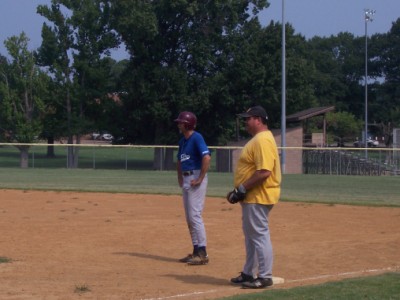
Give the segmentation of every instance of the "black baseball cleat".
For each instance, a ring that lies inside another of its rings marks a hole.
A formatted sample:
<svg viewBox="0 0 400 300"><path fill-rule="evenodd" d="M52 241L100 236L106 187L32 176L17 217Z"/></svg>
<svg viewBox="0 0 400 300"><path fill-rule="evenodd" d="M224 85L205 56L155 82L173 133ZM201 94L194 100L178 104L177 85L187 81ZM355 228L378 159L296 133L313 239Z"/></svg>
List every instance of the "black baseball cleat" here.
<svg viewBox="0 0 400 300"><path fill-rule="evenodd" d="M197 255L193 255L187 262L188 265L207 265L209 262L209 258L206 252L202 250L199 250Z"/></svg>
<svg viewBox="0 0 400 300"><path fill-rule="evenodd" d="M260 289L268 287L273 285L273 281L272 278L257 278L252 281L242 283L242 288L247 289Z"/></svg>
<svg viewBox="0 0 400 300"><path fill-rule="evenodd" d="M236 284L242 284L246 282L250 282L254 280L253 276L245 274L246 273L240 272L240 275L237 277L231 278L231 283Z"/></svg>
<svg viewBox="0 0 400 300"><path fill-rule="evenodd" d="M179 259L179 262L186 263L191 260L197 255L193 254L188 254L186 257Z"/></svg>
<svg viewBox="0 0 400 300"><path fill-rule="evenodd" d="M208 256L200 257L202 256L195 256L186 262L188 263L186 264L191 265L207 265L209 263L209 259Z"/></svg>

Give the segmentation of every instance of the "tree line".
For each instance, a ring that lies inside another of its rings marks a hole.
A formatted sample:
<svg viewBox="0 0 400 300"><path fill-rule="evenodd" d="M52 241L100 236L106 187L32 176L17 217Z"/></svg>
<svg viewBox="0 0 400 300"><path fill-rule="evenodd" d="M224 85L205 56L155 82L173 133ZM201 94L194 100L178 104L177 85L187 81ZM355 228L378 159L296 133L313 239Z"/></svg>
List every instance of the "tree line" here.
<svg viewBox="0 0 400 300"><path fill-rule="evenodd" d="M282 23L271 21L266 27L259 24L258 13L270 5L266 0L211 1L181 0L140 1L132 0L52 0L50 5L39 5L36 12L46 19L42 27L42 45L33 51L28 50L29 37L22 33L4 41L9 57L0 53L0 140L4 142L32 143L38 138L47 140L50 145L61 137L67 138L67 144L80 144L83 136L94 131L108 131L116 138L115 143L150 144L176 144L178 132L173 120L181 110L191 110L198 116L198 128L210 145L225 145L237 136L236 114L254 104L262 104L268 111L271 128L279 128L281 117L281 49ZM315 37L308 39L297 33L291 24L286 24L286 113L290 114L313 107L334 105L337 111L328 116L328 133L335 137L360 136L364 121L365 39L346 32L328 37ZM375 34L368 38L368 101L369 129L375 133L384 136L389 146L392 128L400 124L400 18L387 33ZM79 147L68 146L68 167L78 167ZM117 61L111 57L111 50L124 46L129 58ZM29 146L21 145L21 166L27 166ZM311 126L319 127L318 118Z"/></svg>

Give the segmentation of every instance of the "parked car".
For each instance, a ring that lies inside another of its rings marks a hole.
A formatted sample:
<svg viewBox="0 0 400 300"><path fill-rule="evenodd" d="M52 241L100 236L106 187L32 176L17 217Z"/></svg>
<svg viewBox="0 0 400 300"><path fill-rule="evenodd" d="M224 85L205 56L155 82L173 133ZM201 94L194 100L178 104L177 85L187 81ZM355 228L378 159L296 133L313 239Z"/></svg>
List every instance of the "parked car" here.
<svg viewBox="0 0 400 300"><path fill-rule="evenodd" d="M368 140L367 138L367 146L370 147L378 147L379 145L379 141L375 140L373 140L369 138ZM358 140L353 143L354 147L366 147L363 145L365 145L363 141L360 141Z"/></svg>
<svg viewBox="0 0 400 300"><path fill-rule="evenodd" d="M105 141L112 141L114 137L112 135L108 133L104 133L101 135L101 139Z"/></svg>

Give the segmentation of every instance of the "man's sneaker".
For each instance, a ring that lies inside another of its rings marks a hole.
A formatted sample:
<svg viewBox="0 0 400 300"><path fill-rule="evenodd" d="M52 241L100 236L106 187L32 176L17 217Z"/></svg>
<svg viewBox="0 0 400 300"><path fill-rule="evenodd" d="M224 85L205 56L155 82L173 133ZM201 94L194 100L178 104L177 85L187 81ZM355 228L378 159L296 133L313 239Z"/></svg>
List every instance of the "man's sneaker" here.
<svg viewBox="0 0 400 300"><path fill-rule="evenodd" d="M199 251L198 255L191 256L193 257L187 261L187 264L192 265L204 265L208 264L209 260L208 255L203 251Z"/></svg>
<svg viewBox="0 0 400 300"><path fill-rule="evenodd" d="M254 280L253 276L245 274L246 273L240 272L240 275L237 277L231 278L231 283L236 284L241 284L245 282L250 282Z"/></svg>
<svg viewBox="0 0 400 300"><path fill-rule="evenodd" d="M257 278L252 281L248 282L244 282L242 285L242 288L253 289L260 289L268 287L273 285L273 281L272 278Z"/></svg>
<svg viewBox="0 0 400 300"><path fill-rule="evenodd" d="M195 257L196 256L192 254L188 254L186 257L179 259L179 262L186 263L187 263Z"/></svg>

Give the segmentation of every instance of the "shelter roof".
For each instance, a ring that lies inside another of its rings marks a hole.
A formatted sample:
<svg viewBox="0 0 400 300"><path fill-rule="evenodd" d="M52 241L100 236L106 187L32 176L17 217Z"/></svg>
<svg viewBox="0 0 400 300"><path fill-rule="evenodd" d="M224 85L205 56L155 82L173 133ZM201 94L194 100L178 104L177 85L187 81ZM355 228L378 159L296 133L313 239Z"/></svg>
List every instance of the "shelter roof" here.
<svg viewBox="0 0 400 300"><path fill-rule="evenodd" d="M327 106L325 107L319 107L307 109L293 114L286 117L286 121L289 123L299 122L300 121L316 116L325 114L329 112L334 111L335 107L333 106Z"/></svg>

